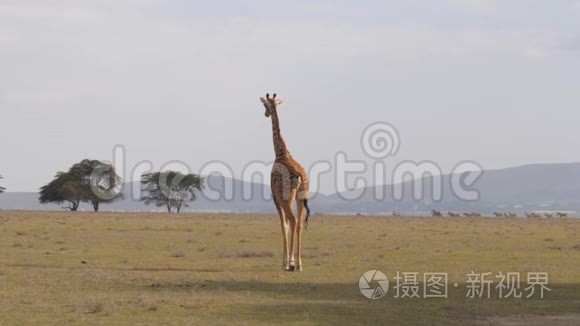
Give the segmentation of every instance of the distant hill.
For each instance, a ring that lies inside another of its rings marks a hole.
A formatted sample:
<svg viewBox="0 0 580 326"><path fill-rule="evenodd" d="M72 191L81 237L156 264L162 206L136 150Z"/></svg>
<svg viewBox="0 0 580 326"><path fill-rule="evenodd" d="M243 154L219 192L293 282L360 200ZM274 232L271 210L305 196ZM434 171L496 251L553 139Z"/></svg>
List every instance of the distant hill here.
<svg viewBox="0 0 580 326"><path fill-rule="evenodd" d="M413 198L411 182L407 182L402 185L403 193L403 199L399 201L392 200L393 185L382 186L386 199L381 201L374 200L377 187L369 187L365 189L364 194L360 199L354 202L348 202L342 199L339 193L328 197L325 202L325 209L331 212L387 213L395 210L410 213L427 214L432 209L444 211L477 211L490 214L495 211L512 211L522 213L526 211L580 211L580 162L570 164L536 164L498 170L486 170L474 187L480 194L480 199L474 202L463 201L456 198L451 190L450 183L450 175L443 175L442 180L443 189L441 201L433 202L427 199L418 201ZM430 193L430 180L426 178L422 182L427 185L426 194Z"/></svg>
<svg viewBox="0 0 580 326"><path fill-rule="evenodd" d="M415 200L411 194L411 182L406 182L401 186L404 190L402 200L394 200L392 194L393 185L380 186L385 194L383 200L375 200L375 193L378 187L370 187L363 189L363 195L355 201L344 200L345 194L336 194L330 195L316 194L311 201L311 207L314 212L327 213L355 213L372 214L389 213L395 210L410 214L426 214L432 209L447 211L478 211L484 213L490 213L497 210L518 212L539 210L546 211L580 211L580 163L568 164L543 164L529 165L505 169L485 171L474 187L480 192L480 200L473 202L460 201L454 196L450 188L449 175L443 176L442 201L434 202L427 199ZM268 186L215 176L210 176L207 181L207 189L186 211L246 212L265 213L274 213L274 206L269 198L270 192ZM62 210L58 205L40 205L37 193L8 192L0 195L0 210ZM102 205L101 211L163 211L153 205L147 206L133 197L133 193L139 194L140 183L127 183L123 190L126 199L110 204ZM222 198L215 200L207 198L217 194ZM231 197L224 198L230 193L223 190L232 188ZM81 209L90 210L90 205L81 205ZM430 181L424 178L425 185L430 185ZM254 194L249 200L244 197Z"/></svg>

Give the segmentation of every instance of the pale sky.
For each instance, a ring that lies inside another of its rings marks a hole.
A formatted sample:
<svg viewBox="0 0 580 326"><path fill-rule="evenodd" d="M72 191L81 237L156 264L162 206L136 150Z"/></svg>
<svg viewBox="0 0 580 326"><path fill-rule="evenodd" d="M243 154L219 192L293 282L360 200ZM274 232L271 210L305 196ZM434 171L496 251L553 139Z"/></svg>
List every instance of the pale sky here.
<svg viewBox="0 0 580 326"><path fill-rule="evenodd" d="M0 164L1 184L11 191L34 191L74 163L84 158L111 160L114 145L126 147L129 166L148 159L158 168L172 160L184 161L195 173L208 160L226 161L238 175L249 161L273 161L271 129L258 98L268 92L277 92L286 102L279 109L283 133L292 155L307 167L320 160L332 160L336 152L345 152L350 159L366 159L359 142L364 127L376 121L387 121L399 130L402 142L397 156L388 160L389 167L402 160L432 160L447 172L459 161L472 160L489 169L535 163L580 161L578 126L580 119L580 1L510 0L359 1L303 0L197 1L141 0L0 0L0 118L2 158Z"/></svg>

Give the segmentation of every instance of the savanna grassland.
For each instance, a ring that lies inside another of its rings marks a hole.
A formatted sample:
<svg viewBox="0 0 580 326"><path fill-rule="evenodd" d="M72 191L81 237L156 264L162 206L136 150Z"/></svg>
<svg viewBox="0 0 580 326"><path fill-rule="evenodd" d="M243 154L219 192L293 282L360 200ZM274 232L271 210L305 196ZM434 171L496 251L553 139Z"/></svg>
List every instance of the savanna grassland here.
<svg viewBox="0 0 580 326"><path fill-rule="evenodd" d="M471 325L563 325L580 324L580 220L567 219L545 220L473 218L400 218L312 216L309 228L304 237L304 273L281 271L281 238L279 220L276 216L255 215L165 214L22 212L0 212L0 325L49 324L112 325L271 324L279 323L308 324ZM549 272L551 290L543 299L466 299L466 274L472 272L521 272L524 279L527 272ZM458 283L458 287L449 286L449 299L395 299L392 286L395 272L448 272L450 284ZM365 271L379 268L391 279L391 288L384 298L372 301L363 297L358 288L358 280Z"/></svg>

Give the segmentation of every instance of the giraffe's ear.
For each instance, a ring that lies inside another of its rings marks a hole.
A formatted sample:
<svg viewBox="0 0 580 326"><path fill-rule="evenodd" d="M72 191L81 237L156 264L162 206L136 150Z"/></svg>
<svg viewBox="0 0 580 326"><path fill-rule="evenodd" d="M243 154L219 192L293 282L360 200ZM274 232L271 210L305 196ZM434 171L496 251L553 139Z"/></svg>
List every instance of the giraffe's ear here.
<svg viewBox="0 0 580 326"><path fill-rule="evenodd" d="M281 105L284 101L283 99L277 99L276 102L277 105Z"/></svg>
<svg viewBox="0 0 580 326"><path fill-rule="evenodd" d="M265 99L266 98L260 97L260 100L264 105L269 106L269 102Z"/></svg>

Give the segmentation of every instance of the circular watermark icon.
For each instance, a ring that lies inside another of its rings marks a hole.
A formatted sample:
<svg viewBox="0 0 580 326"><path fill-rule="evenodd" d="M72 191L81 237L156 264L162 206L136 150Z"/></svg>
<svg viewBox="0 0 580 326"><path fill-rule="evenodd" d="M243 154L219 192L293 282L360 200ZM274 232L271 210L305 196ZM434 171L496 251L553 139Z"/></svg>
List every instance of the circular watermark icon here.
<svg viewBox="0 0 580 326"><path fill-rule="evenodd" d="M396 155L400 146L400 135L396 128L390 124L385 122L376 122L365 128L361 138L361 145L364 153L369 157L373 159L384 159L390 156Z"/></svg>
<svg viewBox="0 0 580 326"><path fill-rule="evenodd" d="M366 298L374 300L379 299L385 296L388 291L389 287L389 281L387 277L383 272L376 270L371 270L364 273L359 280L359 288L361 292Z"/></svg>

